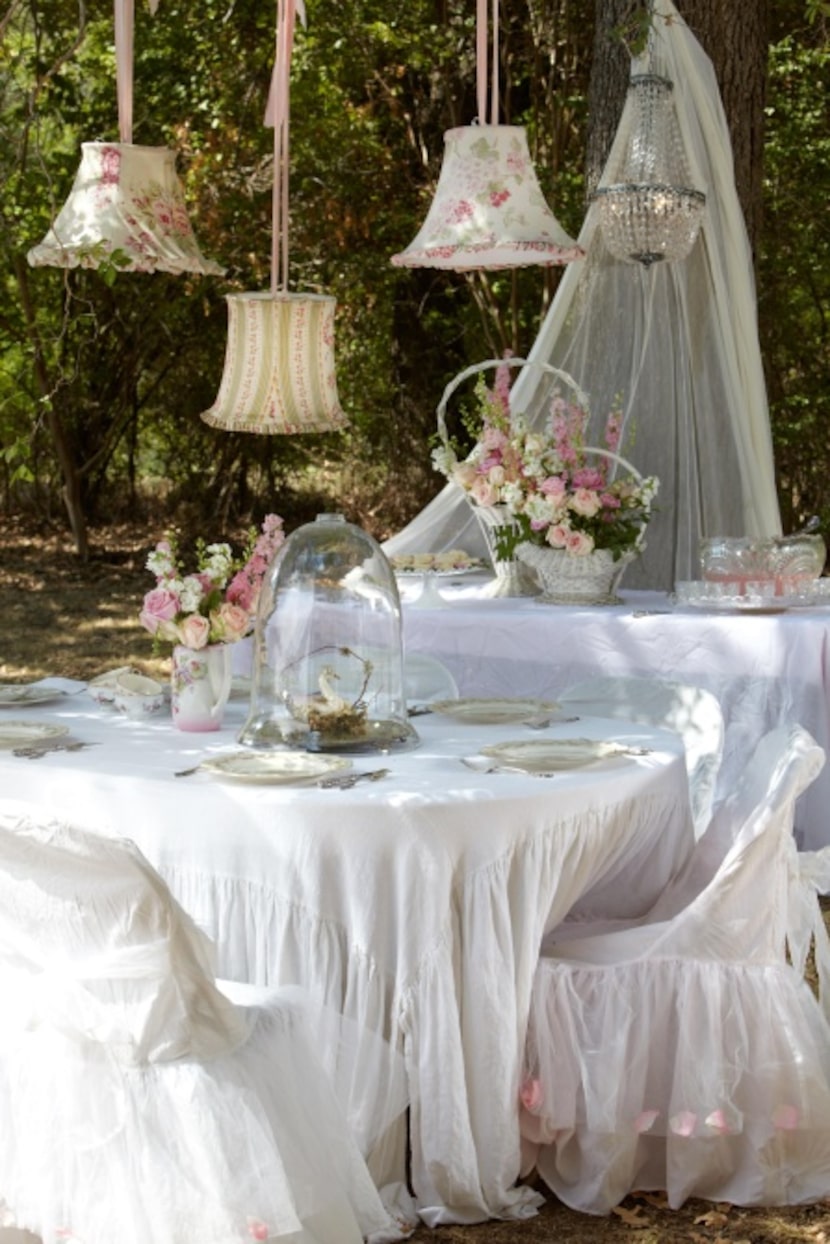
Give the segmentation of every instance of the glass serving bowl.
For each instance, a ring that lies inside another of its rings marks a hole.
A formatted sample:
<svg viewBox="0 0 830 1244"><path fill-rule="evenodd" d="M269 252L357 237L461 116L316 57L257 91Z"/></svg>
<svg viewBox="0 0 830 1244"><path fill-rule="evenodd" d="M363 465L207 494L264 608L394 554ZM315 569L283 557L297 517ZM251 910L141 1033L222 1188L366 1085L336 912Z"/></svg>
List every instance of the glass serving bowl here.
<svg viewBox="0 0 830 1244"><path fill-rule="evenodd" d="M826 561L826 545L821 535L807 534L780 538L716 537L701 539L700 546L701 577L705 582L725 584L736 594L747 594L747 584L773 584L774 595L791 596L821 575Z"/></svg>

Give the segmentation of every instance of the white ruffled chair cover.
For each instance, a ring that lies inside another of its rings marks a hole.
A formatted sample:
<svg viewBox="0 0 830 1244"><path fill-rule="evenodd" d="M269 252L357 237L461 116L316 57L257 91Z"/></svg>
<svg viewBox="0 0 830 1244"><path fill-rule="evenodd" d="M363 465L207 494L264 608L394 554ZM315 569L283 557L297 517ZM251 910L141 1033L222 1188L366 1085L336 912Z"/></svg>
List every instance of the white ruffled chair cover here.
<svg viewBox="0 0 830 1244"><path fill-rule="evenodd" d="M566 689L558 698L565 707L580 714L624 719L669 728L682 736L685 748L696 837L700 837L709 824L718 774L723 753L725 731L723 714L717 698L707 690L678 682L644 678L598 677L583 681Z"/></svg>
<svg viewBox="0 0 830 1244"><path fill-rule="evenodd" d="M133 843L5 815L0 818L0 1118L0 1223L34 1232L47 1244L76 1239L86 1244L215 1244L279 1238L301 1244L359 1244L362 1235L397 1238L317 1056L319 1029L313 1032L304 1003L282 992L234 988L234 1003L217 988L211 968L211 942L193 925Z"/></svg>
<svg viewBox="0 0 830 1244"><path fill-rule="evenodd" d="M546 1184L571 1208L605 1214L634 1189L664 1189L673 1208L692 1196L741 1204L795 1204L825 1197L830 1189L830 1023L801 975L801 951L821 919L814 893L805 901L820 869L802 875L791 831L794 801L821 769L825 754L799 726L772 731L759 745L755 775L766 767L766 789L752 816L745 817L744 801L754 781L738 794L734 811L741 821L736 838L709 884L675 917L551 947L541 959L534 982L520 1110L526 1169L535 1164ZM792 965L786 962L785 943L791 946Z"/></svg>

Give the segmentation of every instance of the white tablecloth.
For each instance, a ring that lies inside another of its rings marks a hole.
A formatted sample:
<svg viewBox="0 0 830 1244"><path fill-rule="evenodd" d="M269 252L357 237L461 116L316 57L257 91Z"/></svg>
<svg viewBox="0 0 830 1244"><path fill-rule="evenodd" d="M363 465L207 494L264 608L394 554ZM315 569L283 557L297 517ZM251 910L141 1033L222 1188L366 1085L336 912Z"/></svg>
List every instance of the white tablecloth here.
<svg viewBox="0 0 830 1244"><path fill-rule="evenodd" d="M165 720L134 723L95 706L82 694L52 712L31 708L11 715L66 722L75 736L98 744L80 753L57 752L32 762L0 751L0 791L47 812L133 838L164 876L178 899L218 942L220 974L259 983L301 983L342 1012L385 1034L405 1056L411 1093L411 1180L425 1221L475 1221L532 1214L539 1197L514 1185L519 1166L517 1099L519 1064L533 975L541 938L579 902L584 911L624 915L644 911L690 851L692 832L681 744L671 734L597 719L555 726L548 733L624 739L655 750L549 778L470 772L457 760L488 740L541 737L522 727L471 727L431 716L415 719L423 745L408 754L358 759L357 765L389 764L390 778L345 792L223 783L204 773L176 780L171 774L213 749L234 743L230 729L213 736L180 734ZM403 1148L380 1182L403 1180Z"/></svg>
<svg viewBox="0 0 830 1244"><path fill-rule="evenodd" d="M578 607L546 605L528 598L484 599L485 578L474 576L438 582L447 607L422 609L410 602L419 589L409 581L402 581L405 641L408 651L429 653L447 664L464 695L543 695L553 698L571 684L596 675L653 676L690 682L713 691L721 701L726 723L726 743L718 794L726 793L762 735L779 724L795 721L805 727L825 750L830 751L830 608L810 608L763 615L674 608L665 594L624 590L622 607ZM801 849L812 850L830 843L830 766L798 801L795 834Z"/></svg>

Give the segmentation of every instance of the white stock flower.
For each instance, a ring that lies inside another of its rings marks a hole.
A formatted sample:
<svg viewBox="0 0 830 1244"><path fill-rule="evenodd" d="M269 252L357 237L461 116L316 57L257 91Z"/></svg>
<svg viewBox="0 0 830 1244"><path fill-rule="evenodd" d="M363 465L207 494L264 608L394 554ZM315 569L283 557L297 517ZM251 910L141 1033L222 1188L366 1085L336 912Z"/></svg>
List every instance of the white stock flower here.
<svg viewBox="0 0 830 1244"><path fill-rule="evenodd" d="M192 613L197 611L203 596L204 590L201 582L197 576L191 575L186 577L181 581L178 591L182 612L187 613Z"/></svg>
<svg viewBox="0 0 830 1244"><path fill-rule="evenodd" d="M524 500L524 492L522 486L513 480L504 484L501 489L501 499L509 508L515 512L521 512Z"/></svg>
<svg viewBox="0 0 830 1244"><path fill-rule="evenodd" d="M228 543L219 543L206 546L202 569L215 583L222 585L226 582L232 568L232 551Z"/></svg>
<svg viewBox="0 0 830 1244"><path fill-rule="evenodd" d="M547 524L554 520L558 510L558 506L552 506L548 497L541 493L536 493L529 496L526 501L524 508L524 512L530 520Z"/></svg>
<svg viewBox="0 0 830 1244"><path fill-rule="evenodd" d="M170 577L175 574L175 566L169 550L163 550L155 549L147 556L146 563L146 568L152 572L158 579Z"/></svg>

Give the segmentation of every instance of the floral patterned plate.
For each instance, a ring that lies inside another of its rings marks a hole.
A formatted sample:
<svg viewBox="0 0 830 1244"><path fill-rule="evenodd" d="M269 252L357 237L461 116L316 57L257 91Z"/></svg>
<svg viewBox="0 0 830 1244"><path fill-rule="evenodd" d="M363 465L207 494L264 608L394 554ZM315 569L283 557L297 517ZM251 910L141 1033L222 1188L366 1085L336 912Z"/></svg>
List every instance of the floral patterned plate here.
<svg viewBox="0 0 830 1244"><path fill-rule="evenodd" d="M282 785L308 784L338 772L343 772L351 768L351 761L342 757L290 752L259 753L253 752L239 752L211 757L201 763L200 768L217 777L251 784Z"/></svg>
<svg viewBox="0 0 830 1244"><path fill-rule="evenodd" d="M480 753L514 769L521 769L529 774L579 768L620 756L646 754L646 749L608 741L582 738L507 741L482 747Z"/></svg>
<svg viewBox="0 0 830 1244"><path fill-rule="evenodd" d="M0 749L11 749L38 743L63 737L69 733L68 727L64 726L30 720L0 721Z"/></svg>
<svg viewBox="0 0 830 1244"><path fill-rule="evenodd" d="M431 712L449 717L459 722L476 725L497 724L520 724L534 718L555 712L560 706L555 702L531 699L490 698L465 698L433 701L427 704Z"/></svg>
<svg viewBox="0 0 830 1244"><path fill-rule="evenodd" d="M39 686L35 684L9 684L0 686L0 708L11 707L24 707L30 704L39 704L64 699L64 692L54 687Z"/></svg>

